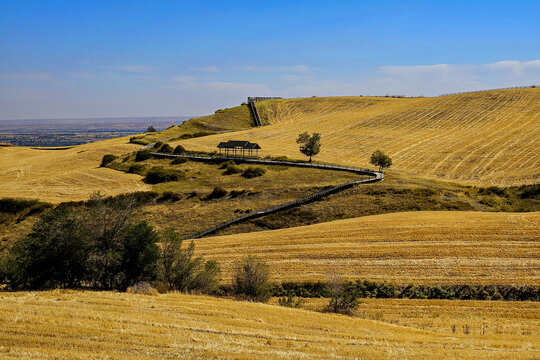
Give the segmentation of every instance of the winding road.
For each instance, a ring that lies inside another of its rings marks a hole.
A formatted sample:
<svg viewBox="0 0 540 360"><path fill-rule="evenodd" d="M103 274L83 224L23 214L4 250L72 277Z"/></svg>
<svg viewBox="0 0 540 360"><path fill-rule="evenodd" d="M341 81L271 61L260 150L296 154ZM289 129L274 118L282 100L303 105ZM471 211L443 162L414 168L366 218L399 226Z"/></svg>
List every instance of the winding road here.
<svg viewBox="0 0 540 360"><path fill-rule="evenodd" d="M267 165L275 165L297 167L325 169L335 171L344 171L369 176L371 178L352 181L333 186L323 190L290 202L285 203L272 207L252 212L220 224L195 235L189 238L194 239L205 237L210 235L229 226L274 213L298 206L316 201L326 196L346 190L356 185L376 182L384 180L384 173L362 168L351 167L329 164L323 164L299 162L245 158L231 157L217 157L193 155L179 155L155 152L150 153L157 157L175 158L180 157L201 161L230 160L240 163L249 163Z"/></svg>

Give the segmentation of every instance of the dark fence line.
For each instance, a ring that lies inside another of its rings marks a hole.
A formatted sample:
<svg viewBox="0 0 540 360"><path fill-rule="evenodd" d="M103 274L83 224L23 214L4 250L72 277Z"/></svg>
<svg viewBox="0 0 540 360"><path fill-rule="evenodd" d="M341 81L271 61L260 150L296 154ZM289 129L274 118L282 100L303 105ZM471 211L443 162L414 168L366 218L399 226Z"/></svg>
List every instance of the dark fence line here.
<svg viewBox="0 0 540 360"><path fill-rule="evenodd" d="M210 235L229 226L264 216L312 202L329 195L343 191L356 185L376 182L384 179L383 173L367 169L360 168L326 164L306 163L300 163L289 161L255 159L224 157L216 157L192 155L178 155L153 152L152 155L159 157L183 157L195 160L209 161L224 160L234 160L240 162L270 165L292 166L297 167L315 168L338 171L343 171L352 172L357 174L370 176L372 178L352 181L330 187L299 199L258 211L243 215L208 229L193 236L191 239L195 239L205 237Z"/></svg>
<svg viewBox="0 0 540 360"><path fill-rule="evenodd" d="M503 90L516 89L535 88L538 86L536 85L532 85L528 86L522 86L508 87L492 89L484 90L476 90L460 92L451 93L447 93L439 95L440 96L447 96L463 94L481 92L490 91Z"/></svg>

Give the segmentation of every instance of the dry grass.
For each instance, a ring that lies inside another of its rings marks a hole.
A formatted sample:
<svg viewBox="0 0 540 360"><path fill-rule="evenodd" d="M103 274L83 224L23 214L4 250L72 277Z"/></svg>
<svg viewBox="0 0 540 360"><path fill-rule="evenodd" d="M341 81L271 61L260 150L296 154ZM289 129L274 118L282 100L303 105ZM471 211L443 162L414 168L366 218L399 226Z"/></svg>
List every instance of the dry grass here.
<svg viewBox="0 0 540 360"><path fill-rule="evenodd" d="M448 335L463 334L464 326L468 327L470 333L474 335L499 335L518 338L522 335L530 335L538 338L540 331L540 304L532 302L467 301L459 300L363 299L362 299L355 316L361 318L375 320L397 325L432 331ZM302 308L322 312L328 304L328 299L320 298L302 299ZM277 298L273 298L271 303L277 303Z"/></svg>
<svg viewBox="0 0 540 360"><path fill-rule="evenodd" d="M247 106L239 106L231 108L216 111L215 114L191 119L177 126L173 126L163 131L147 133L135 136L138 140L146 143L150 143L179 137L183 135L191 135L199 133L204 133L208 134L217 133L221 133L240 130L247 129L253 126L253 121Z"/></svg>
<svg viewBox="0 0 540 360"><path fill-rule="evenodd" d="M268 126L246 130L233 134L223 134L188 140L180 142L188 149L213 151L218 142L230 139L244 139L261 144L263 155L284 155L301 159L295 139L299 133L306 131L322 133L322 151L316 158L323 161L368 167L369 155L378 148L392 156L395 169L400 172L423 177L449 180L478 185L511 185L540 182L540 88L525 89L490 91L432 98L399 99L389 98L349 97L272 100L256 104Z"/></svg>
<svg viewBox="0 0 540 360"><path fill-rule="evenodd" d="M394 282L398 284L540 284L540 212L526 213L440 212L405 212L341 220L301 227L200 239L195 241L197 252L209 259L217 260L223 267L225 280L231 278L233 263L247 254L260 256L270 264L273 281L310 281L323 280L336 273L348 279L362 279Z"/></svg>
<svg viewBox="0 0 540 360"><path fill-rule="evenodd" d="M153 296L102 292L51 291L41 292L0 294L0 355L4 359L42 359L75 358L81 359L222 358L246 359L349 358L392 359L396 358L531 359L540 357L540 344L538 338L539 306L533 303L420 301L417 308L413 302L388 300L372 300L367 303L370 310L383 312L383 320L392 319L393 325L382 321L336 315L207 297L170 294ZM457 333L449 333L450 326L454 323L459 326L464 322L470 326L470 334L464 334L459 327ZM487 322L489 327L483 335L478 330L478 325Z"/></svg>
<svg viewBox="0 0 540 360"><path fill-rule="evenodd" d="M111 169L99 167L103 155L108 154L118 155L138 149L140 145L128 144L128 138L117 138L93 143L70 147L64 150L50 150L25 147L0 147L0 185L0 197L12 197L35 198L45 201L56 203L64 201L85 200L94 192L99 191L104 194L111 195L122 193L150 189L140 180L140 176L119 172Z"/></svg>

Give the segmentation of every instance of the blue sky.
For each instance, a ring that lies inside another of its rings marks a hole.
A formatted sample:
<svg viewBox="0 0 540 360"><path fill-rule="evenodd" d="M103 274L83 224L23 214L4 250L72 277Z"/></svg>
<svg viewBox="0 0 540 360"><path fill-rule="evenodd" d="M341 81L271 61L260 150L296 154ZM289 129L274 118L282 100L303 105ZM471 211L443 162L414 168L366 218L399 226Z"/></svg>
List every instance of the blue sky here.
<svg viewBox="0 0 540 360"><path fill-rule="evenodd" d="M0 119L35 118L192 115L213 113L214 109L239 105L246 97L271 95L284 97L399 94L434 96L442 93L513 86L540 84L540 1L252 1L52 1L0 0Z"/></svg>

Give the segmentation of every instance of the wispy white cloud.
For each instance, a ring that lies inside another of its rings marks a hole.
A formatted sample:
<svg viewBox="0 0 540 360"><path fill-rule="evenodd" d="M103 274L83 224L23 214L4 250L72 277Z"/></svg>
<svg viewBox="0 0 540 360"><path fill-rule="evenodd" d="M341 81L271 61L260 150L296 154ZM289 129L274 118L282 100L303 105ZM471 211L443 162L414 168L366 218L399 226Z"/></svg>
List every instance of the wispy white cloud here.
<svg viewBox="0 0 540 360"><path fill-rule="evenodd" d="M282 90L285 96L336 95L374 95L399 94L413 96L421 95L430 96L438 95L445 93L517 86L536 85L540 84L540 60L522 61L513 60L482 64L445 64L390 66L383 66L376 69L372 76L354 81L348 82L341 82L327 79L323 80L313 76L306 76L285 75L283 79L289 83L289 87Z"/></svg>
<svg viewBox="0 0 540 360"><path fill-rule="evenodd" d="M173 81L178 83L185 84L193 83L195 79L193 78L195 77L180 75L173 77Z"/></svg>
<svg viewBox="0 0 540 360"><path fill-rule="evenodd" d="M91 72L71 72L73 73L69 73L69 76L76 78L89 78L94 76L95 74Z"/></svg>
<svg viewBox="0 0 540 360"><path fill-rule="evenodd" d="M206 72L217 73L220 71L218 67L214 66L207 66L203 67L196 67L192 68L193 70L201 72Z"/></svg>
<svg viewBox="0 0 540 360"><path fill-rule="evenodd" d="M33 80L46 80L51 79L51 74L46 72L28 72L24 73L16 73L4 74L0 74L0 78L5 79L12 79Z"/></svg>
<svg viewBox="0 0 540 360"><path fill-rule="evenodd" d="M204 90L212 92L231 92L235 93L240 92L261 91L265 91L268 89L266 85L250 83L240 82L211 81L199 81L193 77L189 76L180 75L173 77L173 82L177 83L169 88L197 91L200 90Z"/></svg>
<svg viewBox="0 0 540 360"><path fill-rule="evenodd" d="M401 66L381 66L377 71L378 76L370 80L384 84L391 89L387 91L394 91L399 89L402 93L407 93L415 95L422 94L434 95L438 92L452 92L495 88L537 84L540 80L540 60L522 61L511 60L480 64L444 64Z"/></svg>
<svg viewBox="0 0 540 360"><path fill-rule="evenodd" d="M306 65L279 66L261 66L249 65L245 66L236 67L233 69L237 71L254 72L284 72L305 73L310 73L310 68Z"/></svg>
<svg viewBox="0 0 540 360"><path fill-rule="evenodd" d="M102 66L103 69L110 69L124 72L139 73L145 73L150 72L155 70L154 67L146 65L124 65L122 66Z"/></svg>
<svg viewBox="0 0 540 360"><path fill-rule="evenodd" d="M520 75L527 71L532 70L540 70L540 60L522 61L517 61L503 61L487 64L485 64L485 68L490 71L497 72L510 72L516 75Z"/></svg>

